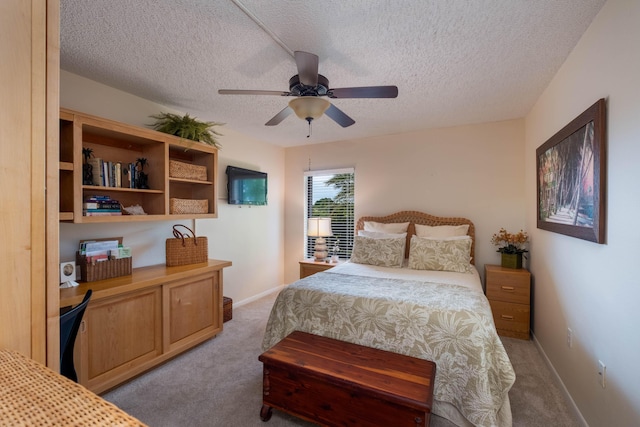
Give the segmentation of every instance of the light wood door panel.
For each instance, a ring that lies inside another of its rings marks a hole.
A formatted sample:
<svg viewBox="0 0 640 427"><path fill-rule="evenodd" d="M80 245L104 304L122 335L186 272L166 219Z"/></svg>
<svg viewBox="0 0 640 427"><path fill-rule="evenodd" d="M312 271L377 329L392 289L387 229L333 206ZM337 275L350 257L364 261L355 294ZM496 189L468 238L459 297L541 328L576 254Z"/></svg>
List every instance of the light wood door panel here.
<svg viewBox="0 0 640 427"><path fill-rule="evenodd" d="M47 224L45 182L51 184L52 180L46 175L47 150L55 145L57 139L50 139L49 114L52 106L57 100L57 87L48 85L58 79L56 41L58 37L57 1L3 0L0 15L0 54L3 59L0 68L0 181L2 185L2 202L0 206L0 234L4 240L0 252L0 269L6 278L0 286L0 347L16 350L42 363L47 363L47 331L53 331L49 341L59 340L59 324L53 324L53 315L57 316L56 298L47 303L47 290L47 272L57 271L57 234L53 233L48 265L46 255ZM50 361L59 357L57 345L50 345L51 354ZM55 199L55 191L51 189L50 197ZM48 314L50 323L47 329ZM57 112L53 116L57 120Z"/></svg>
<svg viewBox="0 0 640 427"><path fill-rule="evenodd" d="M162 350L160 327L162 321L161 314L161 297L160 288L156 287L151 289L127 294L90 304L85 315L87 352L83 357L83 361L88 365L86 371L89 388L93 388L98 384L120 374L124 371L153 359L161 354Z"/></svg>
<svg viewBox="0 0 640 427"><path fill-rule="evenodd" d="M180 346L181 341L199 334L205 336L211 336L221 330L222 323L221 319L222 311L221 303L222 299L219 280L219 272L215 272L209 275L164 285L164 297L165 323L165 327L165 350L170 351Z"/></svg>

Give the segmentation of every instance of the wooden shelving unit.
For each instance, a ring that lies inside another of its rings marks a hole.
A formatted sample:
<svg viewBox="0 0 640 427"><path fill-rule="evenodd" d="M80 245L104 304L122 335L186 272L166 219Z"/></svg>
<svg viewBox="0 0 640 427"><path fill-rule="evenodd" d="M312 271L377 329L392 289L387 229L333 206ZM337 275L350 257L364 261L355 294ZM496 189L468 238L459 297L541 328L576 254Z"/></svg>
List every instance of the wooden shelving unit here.
<svg viewBox="0 0 640 427"><path fill-rule="evenodd" d="M60 220L78 223L118 222L204 218L217 218L217 188L215 180L217 176L218 150L213 146L180 138L148 129L121 123L61 108L60 115ZM139 158L148 159L144 171L148 176L148 189L83 185L83 147L92 149L94 157L124 165L135 162ZM140 205L148 215L96 216L83 216L82 204L89 196L108 196L126 206ZM207 172L207 181L202 181L169 177L169 160L174 160L205 167ZM209 212L193 214L170 214L170 198L207 200Z"/></svg>

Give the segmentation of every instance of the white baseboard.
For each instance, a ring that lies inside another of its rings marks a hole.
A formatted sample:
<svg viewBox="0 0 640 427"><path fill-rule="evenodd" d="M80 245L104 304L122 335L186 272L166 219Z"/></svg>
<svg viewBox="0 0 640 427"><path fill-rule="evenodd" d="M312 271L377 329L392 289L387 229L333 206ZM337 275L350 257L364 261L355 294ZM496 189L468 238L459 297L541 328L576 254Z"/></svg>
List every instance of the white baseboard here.
<svg viewBox="0 0 640 427"><path fill-rule="evenodd" d="M239 307L252 302L272 293L277 292L278 292L286 286L287 285L281 285L274 288L272 288L263 292L237 302L233 303L234 307Z"/></svg>
<svg viewBox="0 0 640 427"><path fill-rule="evenodd" d="M589 427L587 423L566 387L549 359L543 349L540 343L533 332L531 332L532 339L543 359L558 383L570 406L577 418L580 423L584 427Z"/></svg>

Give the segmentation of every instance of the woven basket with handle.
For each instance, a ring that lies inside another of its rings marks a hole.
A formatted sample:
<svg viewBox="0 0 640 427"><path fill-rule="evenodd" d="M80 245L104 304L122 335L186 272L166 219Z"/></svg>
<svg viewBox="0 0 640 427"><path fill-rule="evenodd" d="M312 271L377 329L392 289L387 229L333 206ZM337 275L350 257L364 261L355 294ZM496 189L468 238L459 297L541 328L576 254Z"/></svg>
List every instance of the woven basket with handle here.
<svg viewBox="0 0 640 427"><path fill-rule="evenodd" d="M174 238L170 238L166 240L166 266L177 266L190 264L203 263L208 260L208 242L206 237L195 237L194 233L190 228L180 224L173 225L173 232ZM178 231L177 227L183 227L190 233Z"/></svg>

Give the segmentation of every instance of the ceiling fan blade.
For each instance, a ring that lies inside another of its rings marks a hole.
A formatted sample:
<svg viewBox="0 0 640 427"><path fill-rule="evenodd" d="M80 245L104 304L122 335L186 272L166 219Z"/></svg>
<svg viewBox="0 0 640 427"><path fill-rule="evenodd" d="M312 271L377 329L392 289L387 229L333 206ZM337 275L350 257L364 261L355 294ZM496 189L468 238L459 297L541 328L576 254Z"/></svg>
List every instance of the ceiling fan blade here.
<svg viewBox="0 0 640 427"><path fill-rule="evenodd" d="M318 71L319 59L317 55L302 51L295 51L294 53L300 82L305 85L315 87L318 83Z"/></svg>
<svg viewBox="0 0 640 427"><path fill-rule="evenodd" d="M264 124L267 126L273 126L278 124L281 122L293 112L293 110L288 106L287 106L266 123Z"/></svg>
<svg viewBox="0 0 640 427"><path fill-rule="evenodd" d="M358 87L340 88L330 89L327 95L331 98L396 98L398 94L398 88L395 86L371 86L367 87Z"/></svg>
<svg viewBox="0 0 640 427"><path fill-rule="evenodd" d="M329 108L325 112L325 114L341 126L346 127L353 125L356 122L352 118L347 115L341 110L334 105L332 103Z"/></svg>
<svg viewBox="0 0 640 427"><path fill-rule="evenodd" d="M286 96L290 95L290 92L277 91L261 90L225 90L223 89L218 91L219 94L230 95L271 95Z"/></svg>

